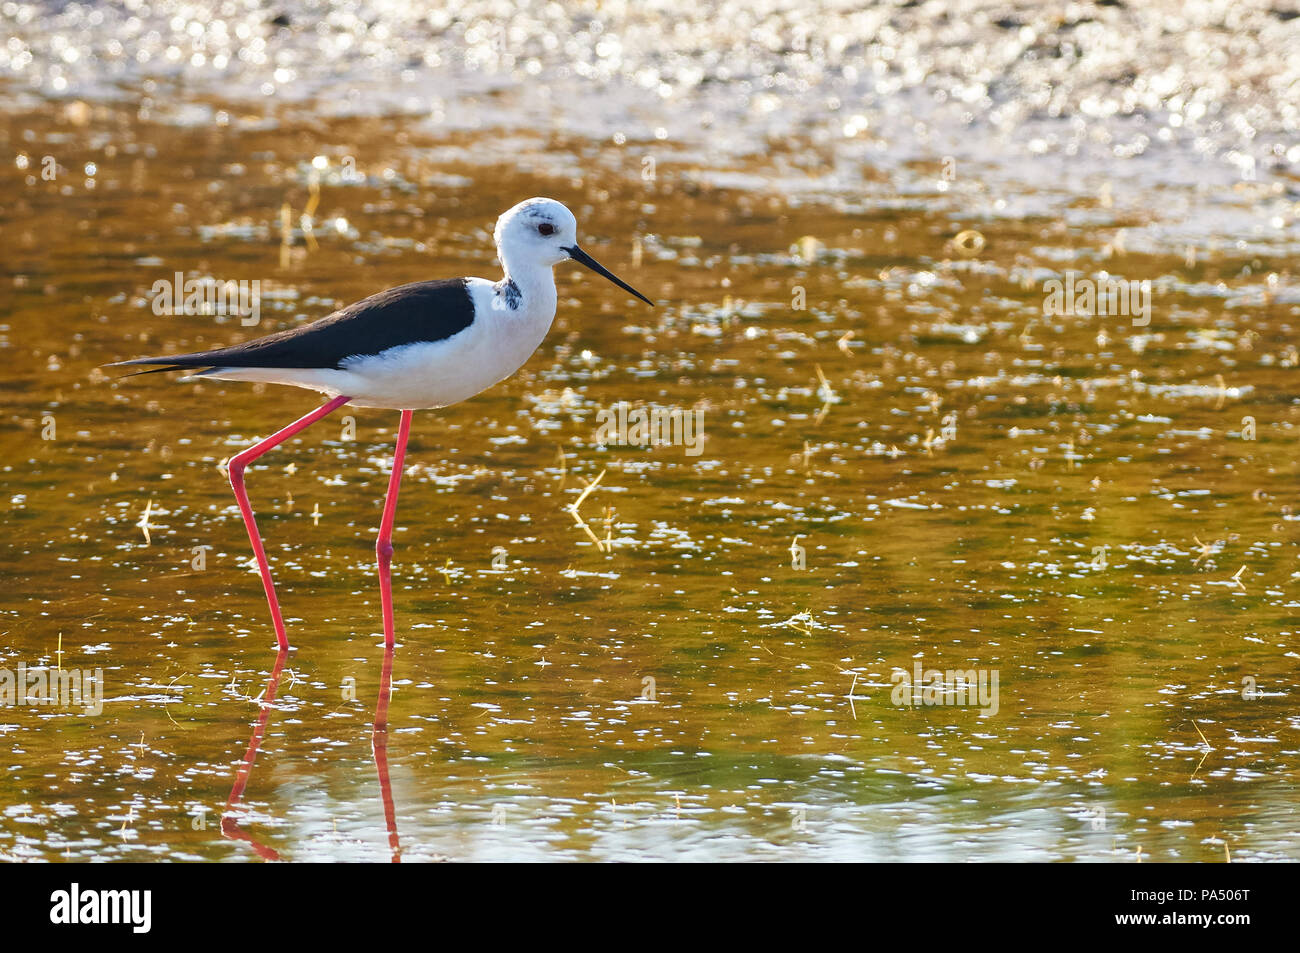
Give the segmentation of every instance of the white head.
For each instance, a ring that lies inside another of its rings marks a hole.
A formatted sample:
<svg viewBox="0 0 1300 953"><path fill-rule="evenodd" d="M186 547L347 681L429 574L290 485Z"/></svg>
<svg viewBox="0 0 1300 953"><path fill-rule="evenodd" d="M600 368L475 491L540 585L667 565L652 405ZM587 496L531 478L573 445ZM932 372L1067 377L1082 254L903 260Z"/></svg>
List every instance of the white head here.
<svg viewBox="0 0 1300 953"><path fill-rule="evenodd" d="M577 261L649 304L650 300L620 280L578 246L576 217L561 203L550 198L536 197L521 202L498 217L494 232L494 239L507 276L538 266L549 268L565 260Z"/></svg>

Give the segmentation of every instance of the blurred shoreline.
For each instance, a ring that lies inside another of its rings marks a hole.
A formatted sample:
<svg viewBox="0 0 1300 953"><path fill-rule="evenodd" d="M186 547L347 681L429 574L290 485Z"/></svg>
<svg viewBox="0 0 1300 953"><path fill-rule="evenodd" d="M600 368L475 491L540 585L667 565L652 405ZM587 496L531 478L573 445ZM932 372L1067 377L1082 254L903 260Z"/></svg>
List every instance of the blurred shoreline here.
<svg viewBox="0 0 1300 953"><path fill-rule="evenodd" d="M909 3L905 4L674 2L526 7L500 2L459 3L454 11L428 4L305 2L206 8L165 0L117 6L11 2L0 6L0 88L6 112L43 112L53 103L134 101L144 118L177 125L299 123L319 118L388 117L397 128L437 139L475 138L463 157L489 164L521 155L581 174L580 156L555 147L557 138L611 142L626 151L623 174L634 178L655 164L673 163L703 185L778 193L790 202L826 202L846 212L912 203L964 220L1063 218L1071 225L1124 226L1129 250L1160 253L1232 243L1244 253L1300 254L1300 59L1300 18L1263 2L1126 3Z"/></svg>

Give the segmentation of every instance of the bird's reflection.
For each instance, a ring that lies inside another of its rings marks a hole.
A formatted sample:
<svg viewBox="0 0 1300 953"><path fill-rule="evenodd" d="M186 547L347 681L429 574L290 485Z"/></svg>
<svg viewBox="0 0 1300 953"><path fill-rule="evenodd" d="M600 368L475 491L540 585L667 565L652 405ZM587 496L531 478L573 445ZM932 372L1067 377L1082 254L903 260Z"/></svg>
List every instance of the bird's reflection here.
<svg viewBox="0 0 1300 953"><path fill-rule="evenodd" d="M242 763L239 768L237 775L221 819L222 836L248 842L259 856L268 860L279 860L278 852L254 838L238 826L235 810L240 804L256 758L276 696L288 652L282 648L278 653L259 706L259 715Z"/></svg>
<svg viewBox="0 0 1300 953"><path fill-rule="evenodd" d="M239 827L237 816L275 701L288 653L282 649L277 656L260 703L260 711L242 763L239 768L221 820L221 830L224 837L247 842L260 857L267 860L280 860L280 853ZM390 698L394 648L391 644L385 646L372 735L372 747L381 793L393 863L400 863L400 845L388 767L387 747L388 735L388 710Z"/></svg>
<svg viewBox="0 0 1300 953"><path fill-rule="evenodd" d="M392 643L386 644L372 734L372 749L381 791L393 863L400 863L400 844L396 825L394 804L389 776L387 748L388 738L388 724L387 719L390 694L394 647Z"/></svg>

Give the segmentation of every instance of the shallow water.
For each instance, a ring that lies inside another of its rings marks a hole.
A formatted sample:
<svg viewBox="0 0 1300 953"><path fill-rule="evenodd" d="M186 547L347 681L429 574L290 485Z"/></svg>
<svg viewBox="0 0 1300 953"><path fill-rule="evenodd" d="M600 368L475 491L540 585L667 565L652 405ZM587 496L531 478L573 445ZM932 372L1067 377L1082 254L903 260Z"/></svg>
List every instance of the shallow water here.
<svg viewBox="0 0 1300 953"><path fill-rule="evenodd" d="M488 133L417 130L384 115L313 120L212 100L213 124L158 122L138 103L65 100L0 118L4 313L0 354L4 499L3 667L102 672L103 712L25 703L0 710L0 853L11 859L493 859L1268 860L1300 857L1292 816L1300 738L1294 699L1298 648L1296 259L1286 243L1128 244L1145 222L1125 219L1104 197L1073 199L1069 216L1041 216L1038 188L916 170L926 187L901 200L773 192L772 157L664 156L647 176L640 151L581 135L503 144ZM574 208L590 251L660 305L649 310L587 273L560 267L560 316L542 349L513 379L461 406L417 415L398 516L394 575L399 639L386 703L372 547L398 417L371 409L339 412L263 459L248 477L295 649L278 672L272 631L222 461L315 405L312 395L283 388L106 375L98 365L140 354L203 348L286 327L401 281L468 273L492 276L490 226L501 209L531 194L552 194ZM150 290L176 273L262 281L261 323L244 328L237 317L155 315ZM1150 324L1128 315L1044 315L1045 282L1069 269L1152 281ZM597 413L619 404L704 412L701 450L600 444ZM997 707L894 704L891 676L921 667L997 674ZM954 215L949 184L1007 202L1001 215ZM566 508L599 476L581 507L590 535Z"/></svg>

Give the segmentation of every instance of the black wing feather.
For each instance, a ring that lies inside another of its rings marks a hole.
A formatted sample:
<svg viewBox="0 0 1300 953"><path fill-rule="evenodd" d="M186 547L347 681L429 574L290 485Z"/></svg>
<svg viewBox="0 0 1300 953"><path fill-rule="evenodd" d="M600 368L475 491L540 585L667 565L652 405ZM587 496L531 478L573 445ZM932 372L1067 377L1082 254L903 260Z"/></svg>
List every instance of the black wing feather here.
<svg viewBox="0 0 1300 953"><path fill-rule="evenodd" d="M376 354L404 344L444 340L467 328L474 321L474 307L465 278L407 284L373 295L317 321L229 347L177 355L140 358L109 365L166 365L161 371L201 367L320 368L340 369L342 360L352 356Z"/></svg>

